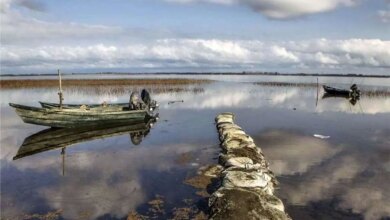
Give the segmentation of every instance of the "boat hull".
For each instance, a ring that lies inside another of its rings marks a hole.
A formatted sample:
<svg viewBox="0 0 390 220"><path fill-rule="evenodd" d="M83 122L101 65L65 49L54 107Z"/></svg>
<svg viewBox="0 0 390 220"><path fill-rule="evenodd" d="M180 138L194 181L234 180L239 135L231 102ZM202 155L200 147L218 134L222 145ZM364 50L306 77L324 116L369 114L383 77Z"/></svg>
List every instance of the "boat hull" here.
<svg viewBox="0 0 390 220"><path fill-rule="evenodd" d="M63 104L62 107L64 109L76 109L80 108L84 105L88 108L96 108L103 107L103 104ZM61 106L57 103L41 102L39 102L43 109L44 108L58 108ZM106 107L119 107L121 108L130 106L129 105L129 103L114 103L110 104L107 104Z"/></svg>
<svg viewBox="0 0 390 220"><path fill-rule="evenodd" d="M63 109L55 108L49 109L26 106L10 103L10 106L15 108L16 112L22 119L26 123L34 124L52 127L75 127L90 126L105 125L131 122L142 121L149 116L146 110L126 110L126 108L117 109L109 108L95 108L90 110L86 109Z"/></svg>
<svg viewBox="0 0 390 220"><path fill-rule="evenodd" d="M348 90L344 90L331 87L327 86L324 85L323 87L326 93L333 95L344 96L348 96L350 95L350 91Z"/></svg>

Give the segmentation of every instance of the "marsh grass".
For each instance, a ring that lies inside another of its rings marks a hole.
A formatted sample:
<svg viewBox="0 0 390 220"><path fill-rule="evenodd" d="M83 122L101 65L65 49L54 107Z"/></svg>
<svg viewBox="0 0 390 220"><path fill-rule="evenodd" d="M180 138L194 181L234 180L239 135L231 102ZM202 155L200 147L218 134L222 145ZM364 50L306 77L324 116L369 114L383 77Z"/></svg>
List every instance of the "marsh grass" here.
<svg viewBox="0 0 390 220"><path fill-rule="evenodd" d="M117 96L125 95L134 92L140 93L142 89L145 89L153 94L178 93L182 93L186 92L188 93L199 94L204 92L204 88L196 86L189 87L185 85L153 85L155 86L147 85L146 86L140 85L135 86L106 86L84 87L73 87L75 86L65 88L64 91L66 93L74 93L88 95L108 95L106 94Z"/></svg>
<svg viewBox="0 0 390 220"><path fill-rule="evenodd" d="M312 88L316 89L318 85L316 84L318 83L299 83L281 82L255 82L254 85L264 86L269 87L288 87L307 88ZM361 90L361 94L362 96L373 97L389 97L390 95L390 90L384 89L374 89L370 90L367 88L362 88L364 89L359 89ZM319 84L319 89L323 90L322 89L322 84Z"/></svg>
<svg viewBox="0 0 390 220"><path fill-rule="evenodd" d="M201 84L213 82L211 80L199 79L182 79L178 78L166 79L161 79L155 78L157 79L62 79L62 88L73 87L79 87L84 88L88 87L111 86L134 86L141 85L145 86L158 85L167 85L171 86L176 85L182 85ZM37 80L31 79L27 79L23 80L0 80L0 89L10 89L33 88L45 88L58 87L59 85L58 80L52 79L41 79Z"/></svg>
<svg viewBox="0 0 390 220"><path fill-rule="evenodd" d="M315 83L299 83L281 82L256 82L252 84L263 86L280 87L317 87L317 84Z"/></svg>

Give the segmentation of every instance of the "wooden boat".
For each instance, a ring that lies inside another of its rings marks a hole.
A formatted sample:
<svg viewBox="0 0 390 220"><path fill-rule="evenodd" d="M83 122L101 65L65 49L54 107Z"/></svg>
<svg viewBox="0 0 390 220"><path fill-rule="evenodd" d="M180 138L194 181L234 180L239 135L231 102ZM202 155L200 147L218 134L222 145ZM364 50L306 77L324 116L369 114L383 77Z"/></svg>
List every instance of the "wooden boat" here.
<svg viewBox="0 0 390 220"><path fill-rule="evenodd" d="M130 96L129 103L121 103L109 105L105 104L100 105L100 104L87 105L83 104L63 104L64 97L63 99L61 76L60 72L58 69L59 83L59 104L52 103L40 102L42 108L9 103L11 107L15 108L16 112L22 119L26 123L55 127L78 127L104 125L106 126L111 124L124 123L138 121L142 121L146 118L153 117L153 111L157 106L156 101L152 100L148 91L147 92L144 88L141 93L141 101L134 91Z"/></svg>
<svg viewBox="0 0 390 220"><path fill-rule="evenodd" d="M83 142L115 136L129 133L132 141L135 145L139 144L142 140L149 132L152 125L156 122L156 118L151 118L145 121L134 123L115 124L107 126L108 125L102 125L94 127L68 128L52 128L44 130L25 138L16 155L13 159L14 160L42 152L60 148L64 148L68 146Z"/></svg>
<svg viewBox="0 0 390 220"><path fill-rule="evenodd" d="M79 109L83 107L84 106L88 109L94 108L105 107L110 107L112 108L117 107L121 108L130 106L129 105L129 103L104 103L102 104L62 104L62 108L65 109ZM61 105L57 103L43 102L39 101L41 102L39 102L42 108L59 108L60 106ZM158 107L158 105L154 100L149 106L150 109L148 110L153 111Z"/></svg>
<svg viewBox="0 0 390 220"><path fill-rule="evenodd" d="M84 105L87 108L95 108L104 106L111 107L117 107L115 106L122 107L128 107L129 105L129 103L114 103L110 104L62 104L62 108L65 109L78 109ZM57 103L43 102L39 101L41 102L39 102L42 108L59 108L60 106L61 105Z"/></svg>
<svg viewBox="0 0 390 220"><path fill-rule="evenodd" d="M122 107L118 106L114 107L99 107L88 109L83 108L73 109L47 108L42 108L27 106L12 103L8 103L11 107L15 108L16 112L22 119L26 123L34 124L53 127L75 127L103 125L131 122L138 121L142 121L148 117L152 117L147 110L131 110L127 107Z"/></svg>
<svg viewBox="0 0 390 220"><path fill-rule="evenodd" d="M328 86L324 85L323 87L326 93L325 94L331 95L333 96L344 97L352 99L358 100L360 96L360 90L358 90L356 84L354 84L351 88L350 90L346 90L335 88Z"/></svg>
<svg viewBox="0 0 390 220"><path fill-rule="evenodd" d="M329 86L323 85L323 87L326 93L333 95L348 96L349 96L350 92L349 90L345 90L331 87Z"/></svg>
<svg viewBox="0 0 390 220"><path fill-rule="evenodd" d="M331 98L342 98L349 99L349 94L336 94L324 93L322 97L322 99Z"/></svg>

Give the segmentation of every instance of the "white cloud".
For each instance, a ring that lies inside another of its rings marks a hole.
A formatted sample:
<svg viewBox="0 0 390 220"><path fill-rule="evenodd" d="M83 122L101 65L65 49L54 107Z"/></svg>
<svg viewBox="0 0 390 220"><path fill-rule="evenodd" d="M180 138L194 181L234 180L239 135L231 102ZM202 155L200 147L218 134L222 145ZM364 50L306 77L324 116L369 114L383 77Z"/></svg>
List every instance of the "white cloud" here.
<svg viewBox="0 0 390 220"><path fill-rule="evenodd" d="M49 40L80 39L86 39L100 38L116 35L123 32L122 28L118 27L111 27L100 25L92 25L73 23L47 22L31 17L24 16L18 12L7 9L10 5L2 4L1 22L1 42L6 45L11 44L31 44L36 41L39 42L47 42Z"/></svg>
<svg viewBox="0 0 390 220"><path fill-rule="evenodd" d="M383 10L379 10L378 13L379 19L384 23L390 23L390 0L385 0L386 4L387 4L387 8Z"/></svg>
<svg viewBox="0 0 390 220"><path fill-rule="evenodd" d="M240 3L248 5L253 9L263 14L268 17L276 19L283 19L311 14L319 13L333 10L341 6L351 6L355 4L355 1L351 0L325 0L321 1L303 0L241 0Z"/></svg>
<svg viewBox="0 0 390 220"><path fill-rule="evenodd" d="M390 21L390 9L388 10L382 10L378 11L378 15L379 15L381 21L385 23L389 23Z"/></svg>
<svg viewBox="0 0 390 220"><path fill-rule="evenodd" d="M379 10L378 13L379 19L384 23L390 23L390 0L385 0L386 5L387 3L387 8L383 10Z"/></svg>
<svg viewBox="0 0 390 220"><path fill-rule="evenodd" d="M285 19L323 12L330 11L343 6L347 6L347 7L355 5L357 1L355 0L324 0L320 1L304 0L165 0L171 2L185 3L200 2L205 2L228 5L233 4L239 4L247 6L260 13L270 18L275 19Z"/></svg>
<svg viewBox="0 0 390 220"><path fill-rule="evenodd" d="M41 12L46 10L46 9L45 5L41 2L37 0L2 0L0 3L0 10L3 14L4 13L8 12L11 6L11 4L14 4L20 7L25 8L26 8L33 11L37 11Z"/></svg>
<svg viewBox="0 0 390 220"><path fill-rule="evenodd" d="M186 4L190 3L199 2L214 3L219 4L223 4L227 5L232 4L236 2L236 0L166 0L164 1L170 2Z"/></svg>
<svg viewBox="0 0 390 220"><path fill-rule="evenodd" d="M41 46L28 48L15 46L5 46L1 48L2 57L1 64L4 70L19 70L28 69L32 70L56 67L68 69L87 68L179 68L241 68L248 69L280 67L294 68L295 66L322 67L356 68L360 67L381 68L390 68L390 42L377 39L319 40L305 41L271 42L231 40L205 39L163 39L140 44L114 45L98 44L87 46Z"/></svg>
<svg viewBox="0 0 390 220"><path fill-rule="evenodd" d="M315 59L319 62L325 64L338 64L337 60L334 59L328 55L325 55L321 52L317 52L314 56Z"/></svg>
<svg viewBox="0 0 390 220"><path fill-rule="evenodd" d="M31 11L45 11L45 6L36 1L14 0L6 0L1 2L1 59L2 73L16 73L25 72L29 73L54 68L73 70L90 69L108 69L112 68L123 69L136 68L157 70L176 69L174 68L209 70L274 70L281 71L286 69L299 71L306 70L315 71L319 69L340 71L345 70L362 72L361 68L375 69L384 72L384 68L390 67L390 41L375 39L358 39L332 40L322 39L305 41L273 42L265 42L253 40L190 39L178 37L169 31L138 29L99 25L45 21L37 19L29 12L27 17L20 8L26 8ZM257 8L272 17L276 10L287 17L340 5L352 5L355 0L327 0L320 3L312 3L307 0L292 1L288 0L280 0L274 1L260 0L172 0L176 2L187 3L200 1L221 4L246 4Z"/></svg>

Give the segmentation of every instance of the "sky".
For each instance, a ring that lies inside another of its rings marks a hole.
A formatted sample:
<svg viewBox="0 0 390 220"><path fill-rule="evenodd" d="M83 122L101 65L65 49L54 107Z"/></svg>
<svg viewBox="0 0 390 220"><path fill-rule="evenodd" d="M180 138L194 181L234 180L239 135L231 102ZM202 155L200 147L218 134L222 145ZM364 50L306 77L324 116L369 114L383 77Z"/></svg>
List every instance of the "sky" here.
<svg viewBox="0 0 390 220"><path fill-rule="evenodd" d="M211 0L68 0L64 1L50 0L0 0L1 28L1 74L38 73L55 73L57 69L67 72L208 72L274 71L290 73L302 72L307 73L341 73L390 74L390 0Z"/></svg>

